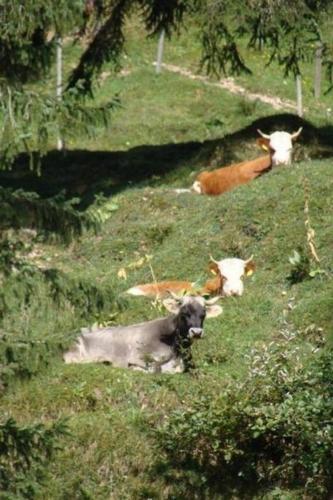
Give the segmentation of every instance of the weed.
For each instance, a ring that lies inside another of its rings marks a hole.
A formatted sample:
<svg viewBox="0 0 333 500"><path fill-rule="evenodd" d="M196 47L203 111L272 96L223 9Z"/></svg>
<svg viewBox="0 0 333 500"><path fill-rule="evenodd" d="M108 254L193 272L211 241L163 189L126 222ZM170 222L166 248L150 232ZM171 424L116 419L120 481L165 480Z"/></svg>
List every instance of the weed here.
<svg viewBox="0 0 333 500"><path fill-rule="evenodd" d="M245 116L253 116L255 113L258 106L259 101L257 100L251 100L253 101L244 98L244 99L239 100L238 108L240 113Z"/></svg>
<svg viewBox="0 0 333 500"><path fill-rule="evenodd" d="M146 229L145 231L145 235L146 237L151 243L160 245L170 234L172 230L172 225L170 224L154 224Z"/></svg>
<svg viewBox="0 0 333 500"><path fill-rule="evenodd" d="M295 284L309 278L310 274L310 258L306 255L301 247L299 247L298 250L294 250L293 255L289 257L289 261L292 266L291 271L287 279L291 284Z"/></svg>

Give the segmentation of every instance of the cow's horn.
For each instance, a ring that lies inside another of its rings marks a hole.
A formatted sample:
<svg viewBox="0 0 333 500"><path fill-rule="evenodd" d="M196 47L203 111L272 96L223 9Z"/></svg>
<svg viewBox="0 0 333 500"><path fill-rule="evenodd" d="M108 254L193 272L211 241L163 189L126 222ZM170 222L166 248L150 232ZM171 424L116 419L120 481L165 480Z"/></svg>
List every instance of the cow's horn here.
<svg viewBox="0 0 333 500"><path fill-rule="evenodd" d="M245 264L249 264L253 259L254 256L252 254L251 257L243 262L245 262Z"/></svg>
<svg viewBox="0 0 333 500"><path fill-rule="evenodd" d="M257 129L257 131L263 138L270 139L270 135L268 134L263 133L260 129Z"/></svg>
<svg viewBox="0 0 333 500"><path fill-rule="evenodd" d="M176 294L170 290L169 291L169 292L173 299L174 299L178 302L181 302L182 298L180 297Z"/></svg>
<svg viewBox="0 0 333 500"><path fill-rule="evenodd" d="M216 261L210 254L210 260L216 264L218 265L219 261Z"/></svg>
<svg viewBox="0 0 333 500"><path fill-rule="evenodd" d="M208 305L212 305L218 301L221 297L222 296L217 296L215 297L214 297L210 299L206 300L205 298L205 304Z"/></svg>
<svg viewBox="0 0 333 500"><path fill-rule="evenodd" d="M303 129L303 127L300 127L297 131L292 134L291 135L291 139L293 140L297 138L299 136Z"/></svg>

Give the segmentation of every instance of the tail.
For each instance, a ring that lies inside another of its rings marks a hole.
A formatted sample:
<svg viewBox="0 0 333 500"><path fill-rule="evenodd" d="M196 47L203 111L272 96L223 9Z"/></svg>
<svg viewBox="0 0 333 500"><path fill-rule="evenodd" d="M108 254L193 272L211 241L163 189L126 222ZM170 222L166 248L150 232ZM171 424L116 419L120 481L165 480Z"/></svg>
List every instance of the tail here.
<svg viewBox="0 0 333 500"><path fill-rule="evenodd" d="M189 193L193 193L193 190L192 189L184 188L178 188L171 190L177 194Z"/></svg>
<svg viewBox="0 0 333 500"><path fill-rule="evenodd" d="M126 291L126 293L131 295L138 296L144 296L148 295L153 291L149 288L153 285L149 285L147 284L145 285L138 285L131 288Z"/></svg>

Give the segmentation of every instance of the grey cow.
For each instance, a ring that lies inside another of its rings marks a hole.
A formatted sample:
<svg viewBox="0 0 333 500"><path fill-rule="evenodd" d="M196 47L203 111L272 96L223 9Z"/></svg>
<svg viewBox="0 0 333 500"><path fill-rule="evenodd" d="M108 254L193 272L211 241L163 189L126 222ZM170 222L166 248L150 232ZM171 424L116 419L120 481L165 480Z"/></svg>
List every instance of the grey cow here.
<svg viewBox="0 0 333 500"><path fill-rule="evenodd" d="M191 366L191 344L193 339L203 337L203 324L205 317L217 316L222 312L222 308L214 304L218 297L206 302L202 297L187 296L182 298L172 298L164 300L164 305L172 314L167 317L133 325L99 329L95 331L81 333L74 347L64 354L64 362L69 363L110 362L114 366L153 372L161 372L170 373L183 372Z"/></svg>

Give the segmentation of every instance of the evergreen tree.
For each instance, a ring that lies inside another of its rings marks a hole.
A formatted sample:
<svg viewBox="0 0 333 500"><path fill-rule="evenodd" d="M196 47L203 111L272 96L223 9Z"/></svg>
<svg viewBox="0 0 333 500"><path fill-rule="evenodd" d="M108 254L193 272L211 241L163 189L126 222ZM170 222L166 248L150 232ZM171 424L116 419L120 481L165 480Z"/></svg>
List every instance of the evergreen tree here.
<svg viewBox="0 0 333 500"><path fill-rule="evenodd" d="M0 88L1 96L0 107L2 164L8 165L19 150L44 152L47 148L49 136L61 136L79 126L86 132L92 134L97 123L109 121L111 111L116 104L114 100L102 109L95 110L89 101L77 99L83 95L93 96L94 79L105 62L111 62L118 70L125 40L124 28L127 17L134 11L141 17L149 36L153 36L164 30L168 37L186 24L186 15L194 15L200 26L203 52L201 63L208 73L224 74L250 72L238 46L239 37L246 37L250 46L264 45L270 51L270 60L277 60L286 74L292 73L296 78L301 75L301 62L313 56L313 43L320 40L323 45L329 74L333 68L328 44L323 40L320 28L323 18L332 8L332 0L241 0L36 0L0 0L0 65L1 71ZM70 77L61 100L50 94L37 95L26 87L27 82L39 78L46 73L54 59L55 41L69 33L84 33L91 18L98 19L99 28L94 30L92 38ZM95 120L87 120L87 114ZM31 154L31 163L35 157Z"/></svg>
<svg viewBox="0 0 333 500"><path fill-rule="evenodd" d="M322 21L332 9L333 0L296 0L292 2L288 0L187 0L103 0L103 25L83 54L69 81L67 89L79 85L83 92L92 93L93 78L105 62L113 62L117 69L125 41L123 28L127 16L136 8L141 16L149 36L155 35L165 30L167 37L183 26L186 13L194 15L200 25L203 53L201 62L208 73L225 74L232 73L251 72L242 56L237 43L239 38L246 36L251 47L266 45L270 52L271 60L277 60L282 67L285 74L292 73L295 77L301 73L300 64L305 60L313 56L313 42L320 40L325 44L320 29Z"/></svg>
<svg viewBox="0 0 333 500"><path fill-rule="evenodd" d="M8 167L18 153L23 150L29 153L31 168L39 168L39 156L48 150L50 136L54 140L58 133L62 136L69 136L78 132L93 135L97 125L108 123L111 111L118 102L114 99L102 108L96 108L86 101L77 99L78 95L77 89L73 89L61 100L55 96L55 89L36 93L28 83L46 76L55 57L55 47L59 38L78 30L84 23L85 0L15 0L11 2L0 0L0 120L2 125L0 135L1 163L3 167Z"/></svg>

